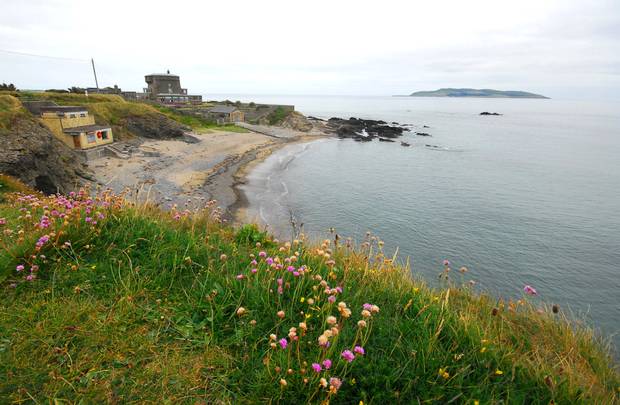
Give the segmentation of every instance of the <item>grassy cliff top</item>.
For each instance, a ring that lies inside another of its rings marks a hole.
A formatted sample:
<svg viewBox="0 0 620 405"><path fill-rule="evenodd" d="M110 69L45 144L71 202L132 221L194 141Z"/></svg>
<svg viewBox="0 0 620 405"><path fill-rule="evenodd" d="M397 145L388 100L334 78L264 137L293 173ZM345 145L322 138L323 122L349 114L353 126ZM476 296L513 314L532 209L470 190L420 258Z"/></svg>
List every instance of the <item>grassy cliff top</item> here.
<svg viewBox="0 0 620 405"><path fill-rule="evenodd" d="M87 96L83 94L44 92L34 92L21 91L17 92L0 92L0 129L10 129L11 120L7 117L14 117L17 111L28 113L21 105L21 100L45 100L52 101L60 105L84 105L95 118L98 124L116 125L116 135L125 136L132 136L131 132L123 124L128 117L141 117L148 118L162 115L195 131L202 132L212 130L218 130L238 132L248 132L246 129L232 125L218 125L201 117L182 114L172 108L141 102L130 102L117 95L91 94Z"/></svg>
<svg viewBox="0 0 620 405"><path fill-rule="evenodd" d="M282 244L249 224L237 230L223 223L213 203L165 212L105 192L46 197L30 192L13 180L3 177L0 181L0 376L0 402L69 402L226 403L317 403L328 400L332 403L481 403L612 403L618 400L619 377L607 350L591 331L529 296L517 301L502 301L470 291L466 269L449 271L449 262L442 271L461 280L436 291L411 278L409 270L382 254L382 242L371 236L358 249L334 236L315 245L301 239Z"/></svg>

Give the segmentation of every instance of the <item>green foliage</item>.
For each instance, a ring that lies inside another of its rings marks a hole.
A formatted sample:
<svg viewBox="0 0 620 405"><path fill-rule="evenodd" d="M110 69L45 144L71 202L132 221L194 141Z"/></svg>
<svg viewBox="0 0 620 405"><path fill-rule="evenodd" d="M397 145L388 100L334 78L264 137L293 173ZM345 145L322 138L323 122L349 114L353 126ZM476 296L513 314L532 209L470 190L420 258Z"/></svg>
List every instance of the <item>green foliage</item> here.
<svg viewBox="0 0 620 405"><path fill-rule="evenodd" d="M270 240L267 233L259 230L258 226L255 224L245 224L238 229L235 236L235 241L238 243L248 245L255 245L258 243L264 244Z"/></svg>
<svg viewBox="0 0 620 405"><path fill-rule="evenodd" d="M281 122L287 117L289 113L285 109L281 107L277 107L274 111L269 114L267 118L270 125L275 125Z"/></svg>
<svg viewBox="0 0 620 405"><path fill-rule="evenodd" d="M136 206L110 194L97 194L89 204L89 192L71 199L74 209L66 221L53 216L49 227L35 227L46 211L66 209L63 197L38 197L19 202L12 194L0 207L0 218L6 218L0 242L0 266L10 271L0 290L0 403L24 402L53 403L318 403L326 399L333 403L452 403L581 404L617 402L620 380L608 352L591 331L534 301L503 302L472 292L464 282L434 290L411 278L408 268L397 265L383 255L381 244L371 237L357 250L330 240L314 246L301 241L278 243L254 226L246 225L236 231L218 220L217 211L163 212L147 205ZM339 333L329 338L331 345L322 349L316 339L330 327L328 316L336 316ZM319 377L341 377L342 384L335 394L319 386ZM17 264L40 265L34 281L24 281L24 273L15 272ZM349 363L339 357L342 350L362 345L366 353ZM327 357L334 361L331 370L315 373L310 365ZM37 252L34 245L41 235L56 235ZM270 333L288 340L287 350L269 338ZM366 317L361 311L365 302L379 306ZM303 266L305 274L296 276L286 268L290 262L298 272ZM100 218L97 224L86 223L86 216ZM290 339L291 327L295 327L298 340ZM339 301L353 312L347 317ZM364 329L356 323L363 318L368 322ZM329 302L328 295L337 296L337 302ZM271 266L266 257L277 259Z"/></svg>

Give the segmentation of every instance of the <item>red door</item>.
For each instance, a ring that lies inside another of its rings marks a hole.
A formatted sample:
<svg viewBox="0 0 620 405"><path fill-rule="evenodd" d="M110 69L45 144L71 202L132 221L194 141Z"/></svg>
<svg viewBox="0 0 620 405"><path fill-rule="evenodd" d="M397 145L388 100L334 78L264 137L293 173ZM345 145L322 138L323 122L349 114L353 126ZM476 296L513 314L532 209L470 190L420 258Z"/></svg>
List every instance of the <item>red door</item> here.
<svg viewBox="0 0 620 405"><path fill-rule="evenodd" d="M81 144L80 137L79 135L77 136L73 136L73 139L74 147L78 149L81 149Z"/></svg>

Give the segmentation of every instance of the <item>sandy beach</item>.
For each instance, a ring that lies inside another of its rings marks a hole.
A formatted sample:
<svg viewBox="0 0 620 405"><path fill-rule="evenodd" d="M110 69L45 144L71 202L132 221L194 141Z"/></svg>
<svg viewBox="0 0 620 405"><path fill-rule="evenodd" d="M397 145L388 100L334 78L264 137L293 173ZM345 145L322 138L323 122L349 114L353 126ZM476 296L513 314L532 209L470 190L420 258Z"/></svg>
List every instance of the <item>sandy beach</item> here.
<svg viewBox="0 0 620 405"><path fill-rule="evenodd" d="M237 188L256 164L265 159L273 150L294 142L308 142L325 134L314 132L310 134L279 128L276 134L266 128L255 128L271 135L251 131L246 133L217 131L210 131L206 133L190 133L188 138L176 140L145 140L132 146L131 156L119 157L105 157L93 160L89 164L98 183L117 192L130 189L140 201L147 200L167 208L175 204L180 207L192 207L199 206L210 200L216 200L229 220L243 220L244 194Z"/></svg>

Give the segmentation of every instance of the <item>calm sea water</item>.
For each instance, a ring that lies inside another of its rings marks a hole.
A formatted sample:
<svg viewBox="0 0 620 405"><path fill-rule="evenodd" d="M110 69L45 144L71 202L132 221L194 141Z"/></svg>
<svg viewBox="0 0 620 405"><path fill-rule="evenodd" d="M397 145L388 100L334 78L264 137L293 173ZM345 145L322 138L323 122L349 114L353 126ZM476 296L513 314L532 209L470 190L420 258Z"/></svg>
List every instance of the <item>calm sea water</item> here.
<svg viewBox="0 0 620 405"><path fill-rule="evenodd" d="M289 213L305 224L305 232L315 236L325 236L328 227L335 227L339 234L361 240L368 229L382 238L388 247L399 248L399 257L411 259L413 271L433 284L442 268L442 259L449 259L455 268L466 265L481 289L506 298L519 298L526 283L537 288L541 299L570 309L607 335L620 332L620 105L551 100L410 98L374 97L242 97L260 102L294 103L301 113L325 118L354 116L413 124L415 129L433 134L430 138L404 135L412 147L406 148L397 143L358 143L351 140L327 139L308 144L291 146L273 155L253 172L245 189L250 203L250 215L281 234L289 232ZM497 117L479 116L480 111L496 111L505 115ZM619 347L620 339L614 335L615 346Z"/></svg>

